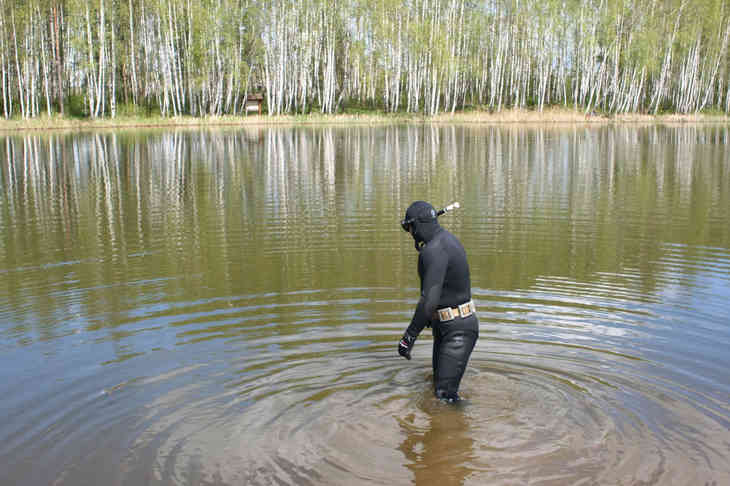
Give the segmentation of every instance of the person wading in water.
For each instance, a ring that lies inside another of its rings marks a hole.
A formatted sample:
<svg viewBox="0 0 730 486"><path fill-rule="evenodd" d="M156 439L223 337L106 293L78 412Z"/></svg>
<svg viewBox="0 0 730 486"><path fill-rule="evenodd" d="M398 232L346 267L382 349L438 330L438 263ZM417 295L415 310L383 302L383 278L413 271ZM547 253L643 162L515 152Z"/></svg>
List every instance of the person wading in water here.
<svg viewBox="0 0 730 486"><path fill-rule="evenodd" d="M400 226L413 237L418 253L418 272L421 282L421 296L411 321L398 344L398 353L410 361L414 343L424 327L431 326L434 340L432 358L434 389L437 398L451 402L459 400L458 389L468 361L478 337L478 321L471 297L470 275L465 250L457 238L438 224L437 216L457 206L458 202L438 212L428 202L416 201L409 206Z"/></svg>

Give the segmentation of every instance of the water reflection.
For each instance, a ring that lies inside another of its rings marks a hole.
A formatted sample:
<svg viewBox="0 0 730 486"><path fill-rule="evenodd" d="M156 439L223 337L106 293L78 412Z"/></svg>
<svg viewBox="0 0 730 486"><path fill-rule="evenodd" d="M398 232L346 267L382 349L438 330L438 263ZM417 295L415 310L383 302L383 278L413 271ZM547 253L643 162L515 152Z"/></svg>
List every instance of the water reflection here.
<svg viewBox="0 0 730 486"><path fill-rule="evenodd" d="M730 421L728 298L730 294L730 156L727 126L406 126L267 127L205 130L161 130L15 135L0 137L0 396L0 412L8 419L0 425L0 482L78 484L102 475L119 484L138 484L152 477L161 484L270 484L278 482L305 484L514 483L524 480L619 483L722 482L728 478L727 432ZM416 253L396 222L414 199L462 203L463 209L444 217L443 224L460 236L469 254L481 338L462 388L470 404L462 409L442 409L430 396L428 332L416 344L414 363L397 359L393 343L410 317L417 298Z"/></svg>
<svg viewBox="0 0 730 486"><path fill-rule="evenodd" d="M416 413L409 414L401 424L406 437L399 447L409 462L407 466L413 474L414 483L420 485L440 485L445 486L462 485L472 472L469 465L474 458L474 442L471 437L471 427L466 417L464 409L467 405L451 406L430 401L425 401L426 408L417 419Z"/></svg>
<svg viewBox="0 0 730 486"><path fill-rule="evenodd" d="M155 280L169 293L181 292L192 299L201 287L226 295L254 289L321 288L331 286L376 286L384 280L397 286L413 285L410 258L394 223L411 200L419 198L442 202L460 199L466 210L449 217L447 225L461 235L478 270L475 285L499 289L526 288L547 275L594 281L608 275L649 301L659 295L668 256L693 261L700 246L722 253L730 244L727 127L621 127L552 129L410 126L377 128L250 128L238 130L108 133L8 136L0 143L1 177L0 258L8 303L43 313L43 317L23 320L47 322L79 312L70 306L99 306L79 314L94 315L105 309L124 310L118 286ZM66 287L102 295L96 298L57 299ZM53 295L20 292L26 284L47 289ZM693 266L680 275L690 285Z"/></svg>

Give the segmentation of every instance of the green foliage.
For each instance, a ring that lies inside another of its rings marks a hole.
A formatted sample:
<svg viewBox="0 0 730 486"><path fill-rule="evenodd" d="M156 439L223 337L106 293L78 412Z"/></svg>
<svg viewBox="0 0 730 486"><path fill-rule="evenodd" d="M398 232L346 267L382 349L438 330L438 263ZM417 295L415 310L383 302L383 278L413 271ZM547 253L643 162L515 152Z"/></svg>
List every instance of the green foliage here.
<svg viewBox="0 0 730 486"><path fill-rule="evenodd" d="M62 5L62 84L70 116L89 117L88 104L98 93L104 100L104 114L109 114L110 97L136 100L140 106L118 105L119 116L138 116L156 113L226 114L240 109L243 93L256 86L266 86L289 112L307 112L321 108L334 111L337 99L344 111L366 109L421 110L436 98L440 110L467 109L469 104L500 108L504 106L538 106L558 102L606 110L613 99L619 104L639 99L637 110L658 109L677 110L682 93L680 76L693 76L691 83L705 83L696 91L717 93L709 103L716 109L725 97L730 69L727 49L721 57L730 11L727 0L433 0L133 0L131 17L128 0L0 0L0 37L5 55L3 67L14 102L32 92L39 108L45 104L44 75L48 75L54 91L57 82L49 28L54 4ZM699 109L702 100L694 99L681 110ZM112 67L112 25L116 60ZM326 58L334 42L334 61ZM133 92L132 71L137 79ZM691 57L699 45L699 56ZM699 68L691 63L700 58Z"/></svg>
<svg viewBox="0 0 730 486"><path fill-rule="evenodd" d="M366 114L371 115L383 115L386 113L382 104L378 104L374 101L361 103L356 100L351 100L343 105L343 112L347 114L358 115L362 115Z"/></svg>
<svg viewBox="0 0 730 486"><path fill-rule="evenodd" d="M117 116L122 117L126 117L131 118L133 117L140 118L159 115L159 109L152 110L150 106L146 105L135 104L130 102L128 103L122 103L117 105Z"/></svg>
<svg viewBox="0 0 730 486"><path fill-rule="evenodd" d="M65 108L67 116L74 118L85 118L89 117L87 108L85 104L85 99L82 95L76 94L71 94L65 98Z"/></svg>

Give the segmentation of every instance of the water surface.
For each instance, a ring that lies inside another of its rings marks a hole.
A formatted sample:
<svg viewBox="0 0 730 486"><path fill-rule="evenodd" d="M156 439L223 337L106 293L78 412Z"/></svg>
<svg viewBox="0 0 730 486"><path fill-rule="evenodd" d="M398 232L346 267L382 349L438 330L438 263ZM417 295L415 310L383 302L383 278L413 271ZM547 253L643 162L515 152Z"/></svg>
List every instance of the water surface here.
<svg viewBox="0 0 730 486"><path fill-rule="evenodd" d="M67 485L410 484L725 484L730 482L730 136L728 126L426 126L289 127L0 135L0 398L0 484ZM418 300L417 253L398 223L409 203L420 198L440 205L459 200L463 208L442 218L442 224L460 238L468 251L481 334L462 384L463 404L450 408L431 397L430 330L420 336L410 363L396 356L396 344Z"/></svg>

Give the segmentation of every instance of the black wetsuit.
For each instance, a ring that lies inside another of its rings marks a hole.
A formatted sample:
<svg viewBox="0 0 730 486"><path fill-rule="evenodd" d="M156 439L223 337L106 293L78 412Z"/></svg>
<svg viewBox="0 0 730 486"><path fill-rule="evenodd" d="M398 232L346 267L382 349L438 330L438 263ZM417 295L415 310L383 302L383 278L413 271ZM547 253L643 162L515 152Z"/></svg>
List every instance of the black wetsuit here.
<svg viewBox="0 0 730 486"><path fill-rule="evenodd" d="M421 282L421 296L410 324L405 332L416 338L425 327L431 325L434 339L433 352L433 363L435 393L438 397L453 400L458 399L458 389L469 358L478 337L478 321L476 314L463 318L458 316L454 319L446 322L441 322L436 315L436 310L448 307L454 308L471 300L470 275L465 250L457 238L439 225L436 218L417 216L424 213L423 205L419 208L418 203L414 203L405 215L414 219L412 233L419 251L418 271Z"/></svg>

